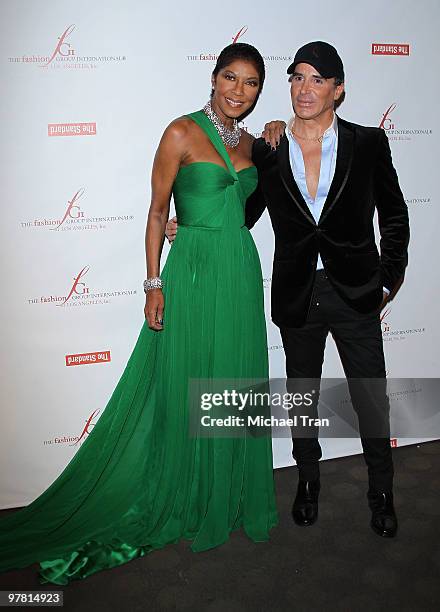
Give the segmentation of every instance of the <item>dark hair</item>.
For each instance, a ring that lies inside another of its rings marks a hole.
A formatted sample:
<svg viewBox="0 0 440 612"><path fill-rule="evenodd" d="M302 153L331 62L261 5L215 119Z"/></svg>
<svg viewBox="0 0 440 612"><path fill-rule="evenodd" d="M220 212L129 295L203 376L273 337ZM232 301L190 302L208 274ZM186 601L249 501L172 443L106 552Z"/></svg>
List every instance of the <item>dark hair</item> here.
<svg viewBox="0 0 440 612"><path fill-rule="evenodd" d="M346 94L345 89L344 90L341 95L334 103L334 110L335 110L344 102ZM334 79L335 87L336 87L345 83L342 79L335 77Z"/></svg>
<svg viewBox="0 0 440 612"><path fill-rule="evenodd" d="M252 63L258 72L259 80L259 89L254 103L250 109L240 117L240 120L249 114L254 109L262 90L265 78L265 66L263 58L258 50L252 45L245 43L232 43L223 49L218 56L216 64L212 73L215 78L220 70L221 70L236 60L243 60ZM211 98L212 96L214 90L211 90Z"/></svg>

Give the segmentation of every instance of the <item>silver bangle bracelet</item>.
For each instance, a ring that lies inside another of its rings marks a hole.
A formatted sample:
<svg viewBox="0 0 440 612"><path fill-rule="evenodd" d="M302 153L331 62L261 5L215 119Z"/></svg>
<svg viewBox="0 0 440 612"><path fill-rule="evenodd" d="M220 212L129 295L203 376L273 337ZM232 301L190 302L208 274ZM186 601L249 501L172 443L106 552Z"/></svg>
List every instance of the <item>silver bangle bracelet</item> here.
<svg viewBox="0 0 440 612"><path fill-rule="evenodd" d="M149 290L163 287L163 283L160 277L154 277L152 278L148 278L144 281L143 286L145 294L148 290Z"/></svg>

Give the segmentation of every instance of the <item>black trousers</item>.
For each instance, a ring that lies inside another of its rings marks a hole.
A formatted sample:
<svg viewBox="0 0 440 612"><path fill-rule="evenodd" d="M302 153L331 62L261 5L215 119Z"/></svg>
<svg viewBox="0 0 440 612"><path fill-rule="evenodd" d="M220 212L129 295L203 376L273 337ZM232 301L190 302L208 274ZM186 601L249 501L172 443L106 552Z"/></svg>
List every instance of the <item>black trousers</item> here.
<svg viewBox="0 0 440 612"><path fill-rule="evenodd" d="M393 476L394 472L389 434L389 402L386 393L386 378L382 336L379 310L365 314L359 313L347 305L333 288L324 271L319 269L316 274L311 305L306 322L301 328L280 328L286 359L286 374L289 379L321 379L326 339L329 331L334 338L344 371L348 380L352 403L358 417L360 435L364 456L368 469L369 483L370 487L379 491L388 491L392 489ZM319 460L322 454L316 431L316 437L312 436L305 438L298 437L292 432L293 449L292 453L298 467L300 480L313 480L319 476ZM379 391L366 396L358 386L350 384L350 378L354 384L363 379L383 379L383 387L379 386ZM371 414L381 424L380 437L371 437L363 431L371 432ZM316 396L315 407L311 409L317 411L318 396Z"/></svg>

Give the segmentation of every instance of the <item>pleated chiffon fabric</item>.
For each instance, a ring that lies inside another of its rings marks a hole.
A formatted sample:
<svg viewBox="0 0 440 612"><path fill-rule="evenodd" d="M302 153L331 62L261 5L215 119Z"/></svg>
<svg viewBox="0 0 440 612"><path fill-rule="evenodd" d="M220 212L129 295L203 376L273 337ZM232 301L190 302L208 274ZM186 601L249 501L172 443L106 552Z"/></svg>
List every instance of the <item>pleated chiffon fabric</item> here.
<svg viewBox="0 0 440 612"><path fill-rule="evenodd" d="M165 303L163 331L155 332L144 322L128 363L100 419L61 475L33 503L0 521L0 572L39 563L39 581L62 585L121 564L182 539L190 540L194 553L221 545L240 526L254 542L268 541L270 529L278 523L274 492L271 435L252 436L245 428L241 437L213 437L191 436L188 427L189 414L188 387L190 379L268 379L268 358L260 261L252 238L244 223L244 204L257 185L257 170L252 166L237 173L213 124L201 110L189 115L206 133L219 154L219 163L199 162L180 168L173 187L179 229L162 273Z"/></svg>

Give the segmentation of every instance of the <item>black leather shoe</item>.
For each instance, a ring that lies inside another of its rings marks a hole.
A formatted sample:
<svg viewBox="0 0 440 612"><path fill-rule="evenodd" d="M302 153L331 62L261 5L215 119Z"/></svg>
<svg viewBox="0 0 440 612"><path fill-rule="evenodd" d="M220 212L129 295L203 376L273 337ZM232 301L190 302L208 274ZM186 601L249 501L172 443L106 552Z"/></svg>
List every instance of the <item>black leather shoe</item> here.
<svg viewBox="0 0 440 612"><path fill-rule="evenodd" d="M318 477L316 480L310 481L299 481L296 495L292 510L293 521L300 526L308 526L313 524L316 522L318 515L318 499L320 488L320 480Z"/></svg>
<svg viewBox="0 0 440 612"><path fill-rule="evenodd" d="M397 531L398 523L393 503L393 495L392 491L384 492L369 490L367 495L369 506L372 512L372 516L370 524L372 529L379 535L383 537L394 537Z"/></svg>

